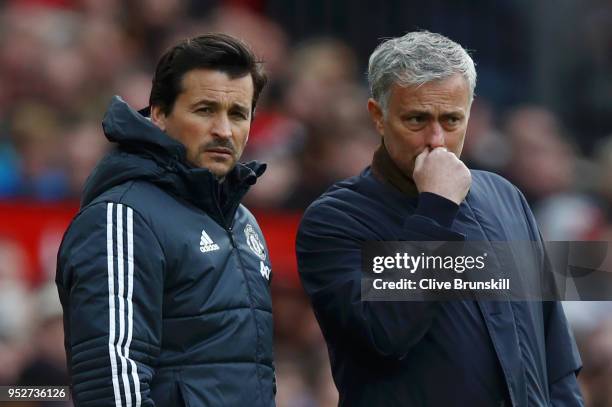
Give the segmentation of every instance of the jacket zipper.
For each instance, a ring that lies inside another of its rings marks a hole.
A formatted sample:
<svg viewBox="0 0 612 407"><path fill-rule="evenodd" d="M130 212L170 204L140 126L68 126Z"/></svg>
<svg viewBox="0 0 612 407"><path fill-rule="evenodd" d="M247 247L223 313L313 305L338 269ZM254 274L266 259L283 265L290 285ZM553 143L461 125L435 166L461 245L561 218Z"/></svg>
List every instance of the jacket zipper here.
<svg viewBox="0 0 612 407"><path fill-rule="evenodd" d="M222 222L224 228L228 235L232 247L232 251L236 252L236 257L238 261L238 267L240 268L247 290L249 305L256 331L256 342L255 357L259 396L263 406L264 398L261 392L263 387L262 384L260 372L260 358L258 354L258 351L261 345L260 328L256 317L252 293L242 258L239 250L234 239L233 230L233 223L235 215L235 211L239 204L239 203L233 205L230 212L233 215L231 219L227 220L219 204L218 199L215 199L215 206ZM216 191L213 191L213 196L216 197L214 193Z"/></svg>
<svg viewBox="0 0 612 407"><path fill-rule="evenodd" d="M256 331L256 343L255 356L257 377L259 385L258 388L262 402L264 401L263 394L261 394L262 385L260 371L260 365L259 349L261 345L260 332L260 328L256 316L251 288L246 274L246 270L239 250L235 242L233 234L233 224L226 228L232 246L232 250L235 251L238 261L238 265L242 273L246 285L249 304Z"/></svg>

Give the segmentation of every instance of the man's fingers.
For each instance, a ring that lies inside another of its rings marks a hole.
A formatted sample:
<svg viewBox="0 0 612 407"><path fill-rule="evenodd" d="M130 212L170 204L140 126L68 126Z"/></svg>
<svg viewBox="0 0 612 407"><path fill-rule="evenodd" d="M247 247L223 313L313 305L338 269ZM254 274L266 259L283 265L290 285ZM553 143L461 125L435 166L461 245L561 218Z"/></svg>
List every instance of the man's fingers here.
<svg viewBox="0 0 612 407"><path fill-rule="evenodd" d="M448 149L445 147L436 147L429 152L436 155L434 156L437 157L443 157L448 153L449 153Z"/></svg>
<svg viewBox="0 0 612 407"><path fill-rule="evenodd" d="M415 161L415 165L414 169L416 170L422 168L424 161L430 153L428 149L424 149L416 158Z"/></svg>

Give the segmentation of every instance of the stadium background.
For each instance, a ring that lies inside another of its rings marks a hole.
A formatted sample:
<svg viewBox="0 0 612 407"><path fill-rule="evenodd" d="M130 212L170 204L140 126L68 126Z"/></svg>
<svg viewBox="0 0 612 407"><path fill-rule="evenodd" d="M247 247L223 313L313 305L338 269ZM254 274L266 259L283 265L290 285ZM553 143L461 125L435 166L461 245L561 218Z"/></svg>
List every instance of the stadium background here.
<svg viewBox="0 0 612 407"><path fill-rule="evenodd" d="M246 39L264 60L271 80L257 113L245 157L269 162L269 171L248 195L246 204L256 212L270 246L274 275L275 341L279 407L335 406L337 398L331 379L324 342L297 278L293 250L294 234L302 210L334 181L356 174L368 164L378 140L365 111L367 91L364 73L368 56L380 39L421 28L446 34L472 51L478 73L478 84L463 157L471 167L492 170L512 180L526 193L547 240L612 240L612 2L604 0L498 0L444 1L254 0L234 1L190 0L0 0L0 384L60 385L66 382L61 313L53 281L56 253L63 231L77 208L80 190L90 170L109 147L101 132L100 120L112 94L119 94L137 109L147 104L151 76L159 54L177 39L209 31L223 31ZM585 366L579 379L589 407L612 406L612 307L607 303L565 303L579 345Z"/></svg>

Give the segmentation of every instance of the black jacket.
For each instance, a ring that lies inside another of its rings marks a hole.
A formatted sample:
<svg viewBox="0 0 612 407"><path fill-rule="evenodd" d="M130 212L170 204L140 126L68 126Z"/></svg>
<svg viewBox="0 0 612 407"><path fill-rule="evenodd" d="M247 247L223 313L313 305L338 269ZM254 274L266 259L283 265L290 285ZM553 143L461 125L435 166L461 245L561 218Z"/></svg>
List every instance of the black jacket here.
<svg viewBox="0 0 612 407"><path fill-rule="evenodd" d="M185 160L185 149L116 96L102 124L107 138L119 146L102 160L87 181L80 210L65 234L59 253L56 279L64 312L65 344L76 406L273 406L275 390L273 358L273 329L269 288L270 266L267 248L256 220L239 201L266 167L257 163L238 164L220 185L209 170L190 167Z"/></svg>
<svg viewBox="0 0 612 407"><path fill-rule="evenodd" d="M495 174L472 171L473 182L469 194L460 206L434 194L409 195L378 179L369 167L360 175L336 184L309 207L300 225L297 240L297 252L300 277L309 296L328 346L334 380L340 392L340 406L473 406L580 406L582 402L575 375L580 366L580 358L559 303L463 301L433 302L369 302L361 300L361 246L365 241L480 241L539 240L536 223L520 192L508 182Z"/></svg>

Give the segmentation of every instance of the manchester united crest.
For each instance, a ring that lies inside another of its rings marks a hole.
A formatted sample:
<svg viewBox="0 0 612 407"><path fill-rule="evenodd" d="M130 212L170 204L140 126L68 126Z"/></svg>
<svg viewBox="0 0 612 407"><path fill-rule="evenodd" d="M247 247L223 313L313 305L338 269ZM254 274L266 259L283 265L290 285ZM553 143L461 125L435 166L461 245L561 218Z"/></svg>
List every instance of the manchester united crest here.
<svg viewBox="0 0 612 407"><path fill-rule="evenodd" d="M251 250L262 260L266 259L265 247L259 237L259 234L255 230L251 224L247 224L244 230L245 235L247 243Z"/></svg>

